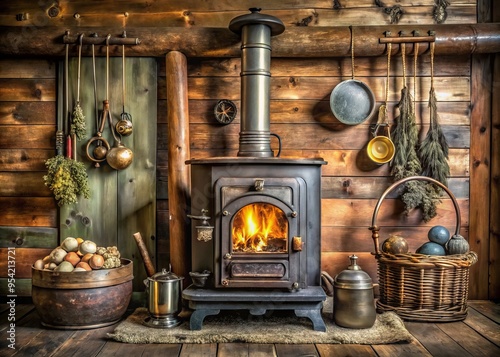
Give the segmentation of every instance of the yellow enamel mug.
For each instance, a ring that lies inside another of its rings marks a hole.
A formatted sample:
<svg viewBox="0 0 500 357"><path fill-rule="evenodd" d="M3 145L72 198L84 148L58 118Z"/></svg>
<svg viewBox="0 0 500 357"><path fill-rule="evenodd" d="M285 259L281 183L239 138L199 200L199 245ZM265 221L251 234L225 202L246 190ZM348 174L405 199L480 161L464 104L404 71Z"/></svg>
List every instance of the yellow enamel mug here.
<svg viewBox="0 0 500 357"><path fill-rule="evenodd" d="M375 137L371 139L367 146L367 153L369 158L374 162L381 165L391 161L393 159L395 152L395 147L392 141L389 136L377 135L378 129L381 125L377 123L377 126L373 133Z"/></svg>

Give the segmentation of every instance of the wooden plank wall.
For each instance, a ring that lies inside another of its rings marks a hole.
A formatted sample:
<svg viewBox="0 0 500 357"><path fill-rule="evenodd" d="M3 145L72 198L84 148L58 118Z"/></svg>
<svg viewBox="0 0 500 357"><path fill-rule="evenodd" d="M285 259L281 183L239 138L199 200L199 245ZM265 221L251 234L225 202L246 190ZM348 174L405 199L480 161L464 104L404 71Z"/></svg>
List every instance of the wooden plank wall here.
<svg viewBox="0 0 500 357"><path fill-rule="evenodd" d="M370 127L376 120L375 116L359 126L347 126L338 122L329 109L329 94L337 84L350 75L349 59L273 59L271 67L271 131L281 136L283 145L282 156L323 157L328 163L322 170L322 263L324 269L334 274L345 268L351 253L360 254L360 264L376 279L376 266L374 258L369 254L374 250L369 229L376 200L391 182L387 165L376 167L358 162L366 144L371 138ZM239 59L225 60L224 69L221 73L219 60L192 59L189 66L189 81L191 156L197 158L216 156L235 156L238 148L239 118L227 126L218 125L212 115L213 107L218 99L224 98L234 100L239 107ZM469 77L470 60L466 58L443 58L438 59L436 65L436 85L438 93L441 122L450 145L451 187L461 207L462 221L461 233L468 237L469 141ZM421 221L419 212L414 212L408 217L403 217L401 203L392 196L382 207L379 218L382 236L387 236L391 233L399 233L407 237L413 251L426 240L426 234L430 227L439 223L454 231L457 217L449 199L444 199L438 210L438 217L426 224ZM384 79L386 68L386 58L360 58L356 63L357 79L367 82L375 93L379 105L384 97ZM423 56L417 79L417 96L422 135L426 132L429 119L427 103L429 59ZM390 96L391 120L401 87L401 59L394 59L391 82L392 88ZM164 100L160 84L159 89L160 101Z"/></svg>
<svg viewBox="0 0 500 357"><path fill-rule="evenodd" d="M331 90L343 80L351 77L350 58L273 58L271 65L271 130L283 138L283 156L322 157L329 163L323 168L322 231L322 267L333 275L348 265L348 255L354 252L360 255L360 263L375 279L376 270L372 244L368 228L376 200L391 181L387 166L370 167L360 160L365 145L370 138L369 126L376 118L354 127L347 127L337 122L331 113L328 100ZM71 1L65 0L52 4L22 0L0 3L0 25L21 26L32 29L43 26L60 26L62 35L64 26L116 26L118 31L127 26L226 27L231 19L247 12L248 7L262 7L264 13L279 17L288 26L315 26L378 25L391 24L390 9L398 5L403 13L398 24L433 24L432 12L435 0L389 0L381 2L361 0L260 1L204 1L186 0L181 3L166 1L149 2L142 0L121 2L103 1L97 4L81 0ZM2 155L0 173L3 182L12 182L0 189L1 207L11 207L7 222L2 218L1 226L37 225L27 219L31 212L49 213L51 218L37 224L55 229L57 211L46 189L35 184L19 187L14 182L28 182L33 172L43 171L43 160L52 155L55 117L30 106L50 103L55 111L55 87L51 96L45 92L55 85L55 69L49 66L50 75L37 73L52 62L24 60L20 65L13 59L0 68L0 103L3 107L1 119L0 150L8 156ZM232 99L239 108L240 58L188 58L191 155L196 158L236 154L238 143L239 115L231 125L219 126L213 118L213 108L218 99ZM478 140L471 135L472 57L441 56L436 58L435 81L440 119L450 146L451 188L460 205L462 222L461 233L469 238L470 214L469 188L471 140ZM157 227L157 257L159 261L169 261L167 176L168 168L165 75L164 58L158 58ZM392 196L385 201L378 218L382 236L399 232L408 238L413 250L424 241L427 230L433 225L442 224L454 230L456 216L449 199L444 199L438 210L438 217L427 224L422 223L418 212L406 217L401 215L402 204ZM377 105L383 100L386 70L386 58L356 58L355 67L356 78L369 84L377 98ZM419 55L416 76L416 106L421 135L425 135L429 119L427 100L430 82L429 54ZM477 22L478 7L485 6L486 0L454 0L447 10L446 24L471 24ZM398 55L392 59L389 104L390 121L397 113L396 106L402 86L402 61ZM469 293L471 298L488 298L488 277L475 269L471 277L474 290ZM14 102L35 102L22 110L29 111L30 124L20 122L9 108L16 108ZM39 210L27 209L20 220L18 211L28 202ZM413 89L413 68L407 65L408 86ZM481 260L489 262L488 250L481 249ZM487 237L480 237L481 247L489 246ZM24 21L17 21L15 15L29 14ZM26 154L35 164L26 164Z"/></svg>
<svg viewBox="0 0 500 357"><path fill-rule="evenodd" d="M44 186L42 177L45 172L44 161L54 155L56 120L56 62L49 60L1 60L0 67L0 181L0 205L1 209L0 224L0 294L5 294L7 273L7 247L16 247L16 290L19 295L28 295L31 288L31 272L29 268L33 261L44 256L58 244L57 226L58 226L56 205L49 190Z"/></svg>

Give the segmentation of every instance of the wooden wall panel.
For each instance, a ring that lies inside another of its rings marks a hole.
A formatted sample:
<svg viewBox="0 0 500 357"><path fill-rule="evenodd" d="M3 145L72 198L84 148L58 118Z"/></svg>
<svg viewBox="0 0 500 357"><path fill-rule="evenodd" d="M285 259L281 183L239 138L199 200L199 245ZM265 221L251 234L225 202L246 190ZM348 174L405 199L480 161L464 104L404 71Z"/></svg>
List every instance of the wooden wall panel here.
<svg viewBox="0 0 500 357"><path fill-rule="evenodd" d="M0 171L13 171L17 172L24 171L36 171L38 172L46 170L45 163L46 160L54 156L54 148L46 149L14 149L0 149ZM51 138L50 140L55 140L55 138ZM40 186L40 190L44 188Z"/></svg>
<svg viewBox="0 0 500 357"><path fill-rule="evenodd" d="M31 278L31 267L35 261L39 259L43 259L47 255L49 255L53 248L15 248L15 279ZM4 278L8 277L7 273L8 260L8 250L7 248L0 248L0 278Z"/></svg>
<svg viewBox="0 0 500 357"><path fill-rule="evenodd" d="M2 184L0 188L0 248L2 293L7 274L7 247L15 248L16 258L16 295L21 296L30 294L31 266L36 259L45 257L58 243L57 220L57 207L51 193L42 181L45 170L44 161L54 155L55 139L56 101L56 66L53 60L18 59L2 59L0 61L0 180Z"/></svg>
<svg viewBox="0 0 500 357"><path fill-rule="evenodd" d="M366 225L378 196L391 181L387 165L373 167L362 160L364 146L370 137L369 125L376 121L376 115L357 127L347 128L336 122L329 107L329 94L337 83L352 76L350 58L316 58L297 52L296 57L272 59L271 118L272 130L283 136L283 156L322 157L329 163L323 167L322 192L325 221L322 228L323 268L334 274L348 265L348 253L360 254L360 264L373 275L375 270L370 233ZM316 27L331 26L366 25L389 25L390 19L384 8L400 6L404 13L398 24L436 25L432 15L434 0L389 0L381 2L370 0L342 0L339 8L334 8L331 0L283 1L204 1L188 0L180 2L133 0L117 3L106 1L96 4L83 0L51 2L20 1L0 3L0 25L25 27L25 33L55 26L66 27L107 26L114 28L166 26L197 30L204 27L225 28L234 16L248 13L248 7L262 7L264 13L280 17L291 34L300 26ZM496 176L487 176L490 151L485 142L490 131L495 138L494 126L488 127L488 88L482 87L483 77L488 79L488 65L477 58L450 55L435 57L435 71L440 121L451 146L449 163L451 168L450 187L459 200L462 216L461 233L470 239L473 247L480 253L480 264L473 268L471 298L483 298L488 282L484 274L489 262L496 262L496 229L490 230L484 216L486 176L491 177L491 193L495 192ZM52 156L56 92L55 60L5 59L0 64L0 129L7 129L0 133L0 171L5 179L12 179L20 170L19 182L29 183L19 197L10 197L18 188L13 182L0 189L0 205L10 207L0 223L17 224L51 227L55 224L57 208L49 203L45 188L36 191L35 172L44 172L43 161ZM224 127L214 121L213 108L218 99L232 99L240 107L240 58L198 58L192 57L188 59L191 157L234 156L238 146L239 114L232 124ZM160 59L158 67L156 192L158 225L156 245L157 256L168 260L168 156L165 75L164 61ZM382 213L394 209L382 226L383 234L403 232L416 244L437 221L453 228L453 210L446 199L439 208L438 218L428 223L419 222L418 214L407 219L397 216L402 208L391 195ZM355 77L367 82L377 96L377 106L383 101L385 92L386 57L355 57ZM456 0L450 3L445 24L464 25L491 20L487 0ZM427 101L430 79L429 53L419 56L417 71L417 119L424 136L429 120ZM402 85L402 61L398 54L391 60L389 111L389 122L394 119ZM218 44L210 51L203 52L216 56L239 48L232 36L226 48L218 48L219 42L204 41L203 46ZM10 208L27 203L35 192L39 192L31 218L25 210L19 216ZM362 220L353 220L353 206L362 208ZM408 86L412 88L413 68L407 68ZM16 134L29 148L6 136ZM15 15L28 13L26 21L17 21ZM277 53L288 45L276 40ZM339 205L339 214L332 214L331 204ZM499 274L493 268L490 280ZM198 48L187 48L194 55ZM70 49L73 57L77 51L75 47ZM30 128L41 133L31 135ZM51 214L43 216L43 209ZM499 212L491 211L491 218ZM113 56L121 52L113 50Z"/></svg>
<svg viewBox="0 0 500 357"><path fill-rule="evenodd" d="M433 0L414 1L410 0L385 0L381 6L371 0L340 0L340 8L335 8L331 1L324 0L318 1L293 2L287 1L232 1L202 2L190 1L181 3L133 1L118 5L105 3L97 7L93 4L83 1L59 1L59 8L51 3L33 4L26 0L18 2L16 6L0 8L1 13L16 11L31 14L21 25L14 17L5 17L2 22L11 26L69 26L77 24L81 26L97 26L105 23L110 26L150 26L151 22L158 26L193 27L227 27L232 18L245 13L252 7L261 7L265 13L278 17L288 26L326 26L347 25L358 22L361 17L365 25L391 24L391 18L385 10L398 5L403 12L398 24L433 23L432 13L434 5ZM476 11L475 2L471 0L454 1L448 8L448 23L476 23ZM48 16L50 7L58 9L55 17Z"/></svg>
<svg viewBox="0 0 500 357"><path fill-rule="evenodd" d="M377 121L376 113L366 122L356 126L347 126L337 121L329 106L329 94L337 84L350 77L350 59L280 59L272 59L271 100L271 131L282 136L282 157L321 157L329 163L322 168L322 267L334 276L348 265L348 255L354 253L364 257L366 267L373 279L377 282L375 258L370 254L374 249L369 228L377 199L392 182L388 165L377 166L366 162L365 146L371 137L370 126ZM240 107L239 61L232 59L219 62L197 58L192 60L190 66L190 111L191 155L197 158L216 156L235 156L239 145L239 114L230 125L221 126L213 119L213 108L218 98L230 98ZM451 173L449 186L459 203L461 220L460 233L469 238L469 206L470 88L470 58L461 57L436 59L436 92L438 96L438 112L450 149L449 161ZM453 234L457 228L456 212L449 198L443 198L436 217L428 223L423 222L420 210L413 212L408 216L404 216L402 202L392 192L381 207L377 223L382 226L382 237L399 233L407 238L413 252L427 240L427 232L434 225L445 225ZM422 55L416 74L416 111L421 140L427 132L429 120L428 95L430 81L428 55ZM359 58L356 78L368 83L378 99L377 108L383 101L385 94L386 58ZM391 67L389 117L390 124L398 114L397 104L402 86L401 58L395 57ZM413 68L407 68L407 86L413 91ZM165 94L159 91L159 107L164 107ZM164 118L158 117L158 125L166 127ZM159 149L166 145L160 137ZM272 149L276 150L276 144L272 140Z"/></svg>

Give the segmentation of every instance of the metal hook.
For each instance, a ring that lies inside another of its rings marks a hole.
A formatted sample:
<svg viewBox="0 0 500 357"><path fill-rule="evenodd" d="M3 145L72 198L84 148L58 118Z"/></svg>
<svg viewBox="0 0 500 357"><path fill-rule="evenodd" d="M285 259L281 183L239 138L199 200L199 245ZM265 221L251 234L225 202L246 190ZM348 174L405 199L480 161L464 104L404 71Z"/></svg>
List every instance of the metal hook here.
<svg viewBox="0 0 500 357"><path fill-rule="evenodd" d="M79 42L79 45L82 46L83 44L83 38L84 34L82 34L84 33L80 34L78 38Z"/></svg>
<svg viewBox="0 0 500 357"><path fill-rule="evenodd" d="M105 41L107 47L108 45L109 47L109 43L111 36L109 33L106 37L106 43Z"/></svg>

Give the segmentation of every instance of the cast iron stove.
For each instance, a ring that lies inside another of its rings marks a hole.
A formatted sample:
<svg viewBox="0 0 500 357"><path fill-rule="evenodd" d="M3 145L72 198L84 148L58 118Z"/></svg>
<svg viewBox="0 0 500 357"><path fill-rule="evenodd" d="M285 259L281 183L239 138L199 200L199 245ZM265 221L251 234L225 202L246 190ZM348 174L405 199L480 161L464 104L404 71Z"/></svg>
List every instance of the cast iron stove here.
<svg viewBox="0 0 500 357"><path fill-rule="evenodd" d="M188 160L191 167L191 217L202 221L193 220L191 241L192 259L192 272L211 272L210 278L203 284L192 285L183 291L183 297L193 311L190 320L190 329L200 330L205 316L217 314L222 310L244 309L255 315L265 314L267 310L293 310L297 316L306 317L311 320L314 330L326 331L321 315L321 308L326 296L320 284L321 235L321 166L327 163L321 159L287 158L274 157L270 145L269 96L270 36L283 32L284 24L274 17L260 14L258 9L251 9L252 13L234 18L229 27L232 31L242 34L242 97L240 147L237 157L220 157Z"/></svg>

